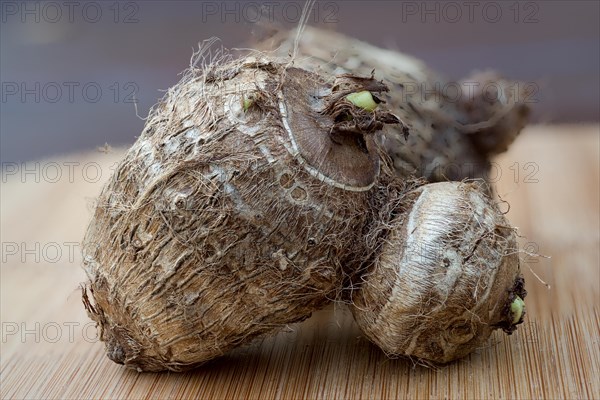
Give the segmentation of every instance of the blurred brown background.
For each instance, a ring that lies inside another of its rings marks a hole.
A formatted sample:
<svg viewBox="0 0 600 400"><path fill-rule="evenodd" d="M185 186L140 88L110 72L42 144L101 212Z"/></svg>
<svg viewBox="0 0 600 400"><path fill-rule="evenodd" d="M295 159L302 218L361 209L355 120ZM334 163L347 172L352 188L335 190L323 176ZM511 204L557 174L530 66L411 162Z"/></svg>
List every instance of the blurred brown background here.
<svg viewBox="0 0 600 400"><path fill-rule="evenodd" d="M19 162L96 147L107 142L112 145L131 144L142 129L144 121L137 117L134 104L137 100L138 115L143 117L166 89L178 81L178 73L187 67L193 50L204 39L217 35L226 48L248 46L265 32L265 26L294 28L299 20L304 1L122 1L40 2L3 1L1 5L0 66L2 93L0 105L1 162ZM599 120L600 54L599 1L481 1L476 2L408 1L318 1L310 14L309 23L342 32L379 46L396 49L417 56L451 79L459 79L476 69L493 68L511 78L535 84L533 122L595 122Z"/></svg>

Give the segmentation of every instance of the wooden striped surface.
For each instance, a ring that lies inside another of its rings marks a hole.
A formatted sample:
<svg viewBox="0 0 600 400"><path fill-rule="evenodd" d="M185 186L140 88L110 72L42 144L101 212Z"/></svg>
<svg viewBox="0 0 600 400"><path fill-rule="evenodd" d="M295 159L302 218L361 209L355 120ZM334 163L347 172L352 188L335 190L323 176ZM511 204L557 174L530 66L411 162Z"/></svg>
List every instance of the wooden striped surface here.
<svg viewBox="0 0 600 400"><path fill-rule="evenodd" d="M528 128L510 151L497 160L498 194L510 204L509 219L520 228L524 274L527 281L527 317L524 325L511 336L496 334L488 345L463 360L438 369L428 369L400 359L391 360L361 336L347 310L341 304L319 312L302 324L289 326L275 337L259 340L189 373L139 373L127 370L107 359L82 306L78 284L86 279L81 269L78 243L91 215L91 205L115 162L124 154L122 149L56 158L37 163L38 172L10 175L3 171L1 207L2 217L1 317L0 398L54 399L81 398L406 398L446 399L451 398L495 399L500 398L600 398L600 174L600 138L598 125L584 126L536 126ZM52 169L58 167L63 176L58 181ZM534 276L534 272L550 286L550 290ZM35 170L37 164L29 162L28 169Z"/></svg>

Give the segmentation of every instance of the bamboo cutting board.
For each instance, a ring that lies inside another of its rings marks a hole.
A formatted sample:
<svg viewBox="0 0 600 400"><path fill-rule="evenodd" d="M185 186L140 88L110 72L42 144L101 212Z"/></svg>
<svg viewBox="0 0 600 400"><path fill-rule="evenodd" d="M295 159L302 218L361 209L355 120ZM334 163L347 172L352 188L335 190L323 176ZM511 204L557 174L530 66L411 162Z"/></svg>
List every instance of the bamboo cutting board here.
<svg viewBox="0 0 600 400"><path fill-rule="evenodd" d="M526 299L528 317L513 336L495 335L488 345L466 358L439 369L428 369L400 359L391 360L361 336L344 306L335 306L317 313L304 323L287 327L275 337L257 341L189 373L139 373L127 370L105 358L103 344L97 341L94 325L88 320L81 303L79 283L84 281L78 245L91 214L92 203L123 150L69 156L16 167L18 171L4 169L2 179L2 219L1 316L2 324L0 392L2 398L54 399L77 398L345 398L472 398L476 399L519 398L600 398L600 215L599 178L600 143L599 126L539 126L527 128L511 150L496 161L494 171L500 198L510 203L509 220L520 229L523 267L529 293ZM534 276L534 272L550 286L550 290Z"/></svg>

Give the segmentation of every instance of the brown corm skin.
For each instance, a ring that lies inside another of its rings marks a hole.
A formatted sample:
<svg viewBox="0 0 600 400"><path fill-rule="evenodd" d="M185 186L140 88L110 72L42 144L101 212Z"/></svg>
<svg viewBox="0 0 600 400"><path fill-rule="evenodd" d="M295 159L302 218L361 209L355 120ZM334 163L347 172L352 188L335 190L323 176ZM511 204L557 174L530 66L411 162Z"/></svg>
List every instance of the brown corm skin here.
<svg viewBox="0 0 600 400"><path fill-rule="evenodd" d="M386 87L373 80L341 76L329 83L317 75L266 60L246 59L189 72L152 112L142 135L128 152L100 196L84 242L84 267L91 281L84 287L83 300L91 318L97 322L110 359L140 371L183 370L195 367L257 337L303 319L338 296L346 270L361 257L361 240L371 188L377 181L381 170L374 133L385 123L398 123L394 116L381 110L372 114L352 106L343 97L344 91L369 89L382 92ZM254 99L244 112L244 99ZM356 118L355 126L348 125L349 118Z"/></svg>

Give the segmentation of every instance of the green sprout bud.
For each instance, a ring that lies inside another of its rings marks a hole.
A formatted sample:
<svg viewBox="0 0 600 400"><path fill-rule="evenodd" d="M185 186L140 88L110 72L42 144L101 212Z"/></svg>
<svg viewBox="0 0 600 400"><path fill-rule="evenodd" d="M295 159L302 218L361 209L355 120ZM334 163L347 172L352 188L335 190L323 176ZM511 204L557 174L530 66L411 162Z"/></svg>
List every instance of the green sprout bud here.
<svg viewBox="0 0 600 400"><path fill-rule="evenodd" d="M510 309L513 316L512 325L516 324L520 321L522 316L525 309L525 304L523 300L518 296L517 295L511 304Z"/></svg>
<svg viewBox="0 0 600 400"><path fill-rule="evenodd" d="M243 108L244 112L247 112L250 107L251 107L254 101L251 97L246 98L245 96L243 99Z"/></svg>
<svg viewBox="0 0 600 400"><path fill-rule="evenodd" d="M360 91L362 92L357 92L349 94L345 98L356 106L370 112L376 109L378 104L374 101L371 93L368 91Z"/></svg>

